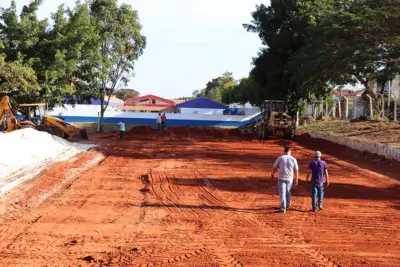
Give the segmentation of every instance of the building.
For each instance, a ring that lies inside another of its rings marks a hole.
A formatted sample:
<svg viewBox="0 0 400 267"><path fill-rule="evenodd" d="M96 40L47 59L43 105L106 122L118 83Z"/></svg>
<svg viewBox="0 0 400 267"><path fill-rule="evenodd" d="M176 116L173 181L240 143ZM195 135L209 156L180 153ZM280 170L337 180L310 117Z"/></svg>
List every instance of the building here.
<svg viewBox="0 0 400 267"><path fill-rule="evenodd" d="M176 110L174 101L162 98L157 96L151 95L147 95L128 99L125 101L125 105L117 108L122 111L141 112L150 112L154 113L161 112L175 112Z"/></svg>
<svg viewBox="0 0 400 267"><path fill-rule="evenodd" d="M125 102L115 96L111 96L108 105L110 107L114 107L123 106ZM91 98L88 104L89 105L101 105L101 101L102 100L98 99ZM64 104L73 104L74 100L66 97L64 97ZM107 97L105 97L105 103L107 103ZM74 104L80 104L76 100Z"/></svg>
<svg viewBox="0 0 400 267"><path fill-rule="evenodd" d="M119 106L124 105L125 102L124 101L120 99L115 96L111 96L109 101L108 106L112 107L116 107ZM100 105L101 103L102 102L98 99L91 99L91 104L94 105ZM107 97L104 99L107 100Z"/></svg>
<svg viewBox="0 0 400 267"><path fill-rule="evenodd" d="M230 108L229 107L207 98L203 97L198 97L200 98L193 99L177 105L176 106L180 112L180 113L185 114L192 114L213 115L223 115L226 110Z"/></svg>
<svg viewBox="0 0 400 267"><path fill-rule="evenodd" d="M335 89L333 93L333 99L337 100L341 96L347 97L351 97L362 96L365 91L364 89L345 89L339 90Z"/></svg>

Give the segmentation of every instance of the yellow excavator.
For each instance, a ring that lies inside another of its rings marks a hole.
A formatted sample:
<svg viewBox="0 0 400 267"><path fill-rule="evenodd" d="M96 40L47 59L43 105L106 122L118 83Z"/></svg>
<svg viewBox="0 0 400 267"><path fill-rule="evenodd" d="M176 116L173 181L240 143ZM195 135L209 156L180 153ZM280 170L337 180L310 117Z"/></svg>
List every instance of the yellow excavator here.
<svg viewBox="0 0 400 267"><path fill-rule="evenodd" d="M0 131L3 132L10 132L19 129L19 124L17 118L15 117L10 104L8 96L4 96L0 101Z"/></svg>
<svg viewBox="0 0 400 267"><path fill-rule="evenodd" d="M0 131L10 132L18 129L25 128L34 128L41 131L45 131L58 136L62 137L66 139L77 139L80 135L80 139L88 140L88 136L86 130L77 128L67 123L62 119L46 115L41 116L41 118L36 124L32 122L30 117L31 113L31 109L42 108L46 105L42 104L22 104L18 106L22 109L27 109L28 118L25 120L18 121L13 112L10 104L8 96L4 96L0 102Z"/></svg>

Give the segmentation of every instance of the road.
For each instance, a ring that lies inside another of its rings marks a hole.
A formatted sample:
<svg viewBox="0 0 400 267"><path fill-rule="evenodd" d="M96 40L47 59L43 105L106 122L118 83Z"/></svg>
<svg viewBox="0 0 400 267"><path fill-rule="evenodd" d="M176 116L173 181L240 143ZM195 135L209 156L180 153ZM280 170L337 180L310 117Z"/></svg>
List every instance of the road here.
<svg viewBox="0 0 400 267"><path fill-rule="evenodd" d="M282 142L275 140L260 142L240 137L236 134L184 129L168 130L163 133L155 133L145 127L128 133L125 142L117 141L117 133L93 134L90 138L100 146L100 150L83 154L73 160L52 166L35 179L22 185L0 200L0 266L383 266L400 266L400 181L396 180L400 166L396 165L370 163L363 158L352 155L351 160L338 158L332 148L323 152L331 175L331 186L326 189L325 209L317 213L311 212L310 185L305 182L306 168L312 156L312 151L298 144L293 143L293 155L298 159L301 171L301 182L293 191L293 206L286 214L277 213L279 198L276 180L269 178L274 159L283 152Z"/></svg>

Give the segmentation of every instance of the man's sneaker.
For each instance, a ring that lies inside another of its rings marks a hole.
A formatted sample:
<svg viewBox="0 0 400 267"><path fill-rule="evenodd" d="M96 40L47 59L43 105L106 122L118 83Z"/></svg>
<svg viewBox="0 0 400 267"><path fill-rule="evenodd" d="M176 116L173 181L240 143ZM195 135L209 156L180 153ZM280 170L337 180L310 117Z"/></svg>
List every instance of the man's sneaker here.
<svg viewBox="0 0 400 267"><path fill-rule="evenodd" d="M323 210L323 206L321 205L319 205L319 209L322 210Z"/></svg>
<svg viewBox="0 0 400 267"><path fill-rule="evenodd" d="M315 210L313 207L312 211L314 212L318 212L318 211L317 207Z"/></svg>
<svg viewBox="0 0 400 267"><path fill-rule="evenodd" d="M279 212L282 213L286 213L286 209L280 209Z"/></svg>

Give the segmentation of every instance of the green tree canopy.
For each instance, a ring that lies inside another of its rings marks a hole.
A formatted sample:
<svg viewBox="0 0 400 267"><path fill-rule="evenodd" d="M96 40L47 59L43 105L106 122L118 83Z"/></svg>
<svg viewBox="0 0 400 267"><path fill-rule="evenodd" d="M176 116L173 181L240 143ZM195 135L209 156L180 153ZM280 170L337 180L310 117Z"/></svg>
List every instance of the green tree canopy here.
<svg viewBox="0 0 400 267"><path fill-rule="evenodd" d="M24 65L21 60L17 60L12 62L5 61L5 57L6 57L4 53L0 53L0 98L4 95L12 95L14 96L13 100L22 103L36 97L39 93L39 86L36 75L33 69L28 66Z"/></svg>
<svg viewBox="0 0 400 267"><path fill-rule="evenodd" d="M326 11L318 23L309 24L308 30L313 38L308 38L304 46L292 61L292 66L299 70L294 77L295 82L301 82L307 85L317 82L327 82L335 84L360 83L364 85L367 90L371 92L370 81L375 80L387 81L400 72L400 5L398 1L386 0L367 0L353 1L348 0L339 2L334 0L336 8Z"/></svg>
<svg viewBox="0 0 400 267"><path fill-rule="evenodd" d="M115 94L117 98L121 99L125 101L126 99L138 97L140 94L139 92L133 89L118 89Z"/></svg>
<svg viewBox="0 0 400 267"><path fill-rule="evenodd" d="M234 78L232 73L230 72L225 72L225 73L218 77L213 79L207 83L206 88L205 88L201 90L196 90L192 93L193 97L206 97L218 102L222 102L222 97L226 91L230 90L231 88L237 84L237 82Z"/></svg>
<svg viewBox="0 0 400 267"><path fill-rule="evenodd" d="M100 44L99 49L100 57L96 57L97 60L92 60L92 66L88 65L85 70L96 71L96 72L84 77L84 81L86 81L89 87L94 89L97 96L101 102L101 108L100 113L101 117L100 124L100 130L103 131L104 114L110 98L121 85L126 86L129 81L134 75L134 64L143 53L146 45L146 39L141 33L142 26L139 21L138 12L132 9L130 5L125 4L118 6L117 0L94 0L90 2L90 8L91 14L97 33L100 38Z"/></svg>

